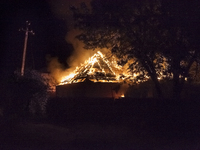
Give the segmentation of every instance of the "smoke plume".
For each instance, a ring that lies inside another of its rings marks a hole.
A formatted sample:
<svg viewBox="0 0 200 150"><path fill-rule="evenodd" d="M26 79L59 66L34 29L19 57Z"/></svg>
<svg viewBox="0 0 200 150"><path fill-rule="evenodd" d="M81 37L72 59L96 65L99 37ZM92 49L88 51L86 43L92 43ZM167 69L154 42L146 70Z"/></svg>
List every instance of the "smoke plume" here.
<svg viewBox="0 0 200 150"><path fill-rule="evenodd" d="M50 6L52 11L55 15L58 18L66 21L66 25L69 29L69 30L66 34L65 41L73 45L74 50L72 54L69 58L66 58L66 61L69 67L67 70L58 60L58 58L53 58L49 56L47 56L48 66L48 70L51 74L59 83L63 76L66 76L73 72L77 66L78 66L94 54L97 51L87 50L86 50L83 48L84 44L75 37L79 34L80 34L80 31L74 29L73 26L73 20L72 13L69 8L71 7L69 6L74 6L79 7L80 5L83 1L81 0L75 0L71 1L67 0L59 0L55 1L53 0L49 0L48 2ZM90 1L92 0L84 0L84 1L89 8L90 6Z"/></svg>

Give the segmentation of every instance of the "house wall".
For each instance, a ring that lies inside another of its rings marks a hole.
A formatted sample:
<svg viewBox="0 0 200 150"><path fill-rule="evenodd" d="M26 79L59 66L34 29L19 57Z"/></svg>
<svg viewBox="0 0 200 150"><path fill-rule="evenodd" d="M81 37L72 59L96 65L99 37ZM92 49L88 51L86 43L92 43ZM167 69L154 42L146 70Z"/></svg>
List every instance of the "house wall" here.
<svg viewBox="0 0 200 150"><path fill-rule="evenodd" d="M97 83L91 82L79 82L81 83L77 83L62 85L60 85L56 87L56 96L59 97L68 98L66 97L80 98L84 97L93 98L116 98L118 95L117 91L120 89L120 84L118 83L109 83L95 82Z"/></svg>

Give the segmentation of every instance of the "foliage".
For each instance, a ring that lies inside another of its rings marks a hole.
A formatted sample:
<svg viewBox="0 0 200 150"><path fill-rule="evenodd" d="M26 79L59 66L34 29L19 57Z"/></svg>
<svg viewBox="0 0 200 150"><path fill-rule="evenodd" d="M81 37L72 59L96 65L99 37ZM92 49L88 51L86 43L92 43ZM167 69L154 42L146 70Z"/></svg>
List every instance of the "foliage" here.
<svg viewBox="0 0 200 150"><path fill-rule="evenodd" d="M84 32L77 37L85 43L85 48L89 49L93 49L98 47L103 48L103 47L110 48L113 54L114 54L120 59L119 63L122 65L126 64L128 61L135 60L130 63L129 68L133 73L136 73L144 76L146 70L148 77L149 75L154 82L159 95L161 95L161 92L157 78L156 67L154 63L157 55L156 55L159 48L159 40L160 30L158 30L159 26L158 17L160 14L159 10L160 6L159 2L155 0L151 2L147 0L143 1L126 1L126 2L118 0L114 2L108 1L103 2L97 0L92 2L92 9L90 13L85 5L81 5L81 9L73 9L75 19L77 27Z"/></svg>
<svg viewBox="0 0 200 150"><path fill-rule="evenodd" d="M80 8L76 8L72 7L75 21L75 27L79 28L82 32L77 38L85 43L85 49L106 48L104 47L111 49L112 53L116 55L120 59L119 63L123 65L129 62L129 69L134 73L138 73L145 78L146 75L150 76L155 85L158 95L162 96L160 84L158 81L159 76L165 74L166 77L173 77L174 96L179 97L181 91L186 77L189 76L188 72L191 65L198 56L199 44L194 39L200 36L190 29L195 25L195 20L189 19L197 14L194 12L198 7L186 0L182 3L172 1L158 0L146 0L142 1L138 0L133 1L129 0L125 1L119 0L112 1L100 0L93 0L91 4L92 8L91 9L87 8L85 4L82 4ZM186 8L189 6L190 9ZM196 0L197 4L199 4Z"/></svg>
<svg viewBox="0 0 200 150"><path fill-rule="evenodd" d="M179 97L183 88L185 82L185 78L189 78L191 74L188 74L192 64L198 59L200 51L199 50L199 42L196 41L199 39L199 34L196 33L200 28L196 19L199 17L199 10L200 2L196 1L191 2L187 0L183 0L181 3L177 1L169 1L161 0L163 6L162 11L163 18L162 21L162 26L164 30L163 34L162 43L162 47L161 52L164 56L168 58L168 62L170 66L169 72L173 75L173 97Z"/></svg>
<svg viewBox="0 0 200 150"><path fill-rule="evenodd" d="M42 74L34 70L29 70L27 71L26 71L24 76L21 76L19 71L16 71L13 77L12 86L11 88L13 95L9 106L12 114L13 113L22 116L28 116L29 114L36 115L44 115L46 110L46 105L49 95L48 90L49 92L50 87L47 81L42 75Z"/></svg>
<svg viewBox="0 0 200 150"><path fill-rule="evenodd" d="M189 82L191 82L195 84L199 84L200 82L200 66L199 62L197 62L195 61L191 66L189 70L189 79L188 77Z"/></svg>

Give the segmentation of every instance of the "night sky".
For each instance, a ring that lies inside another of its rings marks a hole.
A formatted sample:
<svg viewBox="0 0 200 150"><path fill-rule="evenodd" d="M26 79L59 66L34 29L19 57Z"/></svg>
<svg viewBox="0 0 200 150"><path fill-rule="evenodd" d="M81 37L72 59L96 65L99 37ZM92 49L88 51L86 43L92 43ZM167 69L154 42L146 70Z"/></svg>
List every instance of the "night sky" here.
<svg viewBox="0 0 200 150"><path fill-rule="evenodd" d="M73 37L73 32L69 32L73 30L73 21L72 14L69 9L70 5L78 6L83 1L88 5L91 0L25 0L1 0L0 5L1 5L0 12L0 33L1 39L0 48L0 66L5 73L11 73L17 69L20 69L21 65L23 49L24 41L24 32L18 32L21 27L25 28L25 23L28 19L31 23L31 29L35 32L35 36L29 35L27 50L26 64L25 68L40 70L47 70L47 64L46 57L49 56L54 57L58 57L60 62L67 68L68 67L67 60L71 55L74 51L75 46L71 44L73 40L67 40L66 36ZM81 48L80 46L76 46L76 48Z"/></svg>
<svg viewBox="0 0 200 150"><path fill-rule="evenodd" d="M72 19L71 15L69 11L70 1L62 0L55 1L35 0L30 0L26 1L22 0L4 0L0 2L2 12L0 16L1 26L0 37L1 35L0 63L0 67L4 70L3 73L11 73L17 69L20 69L21 65L23 49L24 41L24 32L19 32L19 28L25 28L25 23L28 19L31 23L30 30L34 31L36 35L29 35L27 50L26 65L25 67L27 68L39 70L46 70L47 64L46 58L49 54L52 57L58 57L60 62L67 67L66 59L70 56L73 50L73 46L66 41L66 36L73 26ZM76 0L71 3L75 4L79 2L79 0Z"/></svg>

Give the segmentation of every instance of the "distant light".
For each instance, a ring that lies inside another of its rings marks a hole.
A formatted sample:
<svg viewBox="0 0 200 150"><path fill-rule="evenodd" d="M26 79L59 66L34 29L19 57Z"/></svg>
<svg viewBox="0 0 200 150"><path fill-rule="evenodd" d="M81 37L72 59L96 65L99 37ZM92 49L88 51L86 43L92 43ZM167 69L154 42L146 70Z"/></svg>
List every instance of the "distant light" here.
<svg viewBox="0 0 200 150"><path fill-rule="evenodd" d="M121 98L124 98L126 96L123 94L122 93Z"/></svg>

